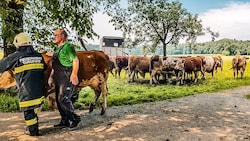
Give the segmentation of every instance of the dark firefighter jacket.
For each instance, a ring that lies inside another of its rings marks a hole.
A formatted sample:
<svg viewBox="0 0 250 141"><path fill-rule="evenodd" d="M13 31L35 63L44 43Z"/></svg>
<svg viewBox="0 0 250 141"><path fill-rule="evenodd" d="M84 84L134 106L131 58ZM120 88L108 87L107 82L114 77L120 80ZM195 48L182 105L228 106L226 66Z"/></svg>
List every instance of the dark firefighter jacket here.
<svg viewBox="0 0 250 141"><path fill-rule="evenodd" d="M0 60L0 73L9 70L13 71L15 80L16 80L18 91L19 105L20 109L24 111L26 110L33 109L39 107L42 103L44 99L44 84L45 86L44 77L44 70L45 66L44 61L42 57L39 53L34 50L32 46L23 46L18 48L15 52Z"/></svg>

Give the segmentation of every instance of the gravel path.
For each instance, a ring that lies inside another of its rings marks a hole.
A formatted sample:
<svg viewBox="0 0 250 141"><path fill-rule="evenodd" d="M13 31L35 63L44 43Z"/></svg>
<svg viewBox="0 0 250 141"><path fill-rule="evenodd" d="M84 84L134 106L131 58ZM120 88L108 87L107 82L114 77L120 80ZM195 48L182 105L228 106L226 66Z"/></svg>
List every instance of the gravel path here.
<svg viewBox="0 0 250 141"><path fill-rule="evenodd" d="M63 129L54 129L53 125L58 122L60 117L58 111L50 112L41 112L39 115L41 136L37 137L30 137L23 134L23 130L24 122L22 113L0 113L0 140L2 141L6 140L51 141L65 140L76 141L250 141L250 100L243 97L247 94L250 94L250 86L246 86L238 88L215 93L206 93L158 102L148 103L133 105L108 107L106 114L104 116L100 116L100 109L96 109L90 114L85 110L80 110L76 112L81 116L82 121L81 121L78 129L71 131L67 128Z"/></svg>

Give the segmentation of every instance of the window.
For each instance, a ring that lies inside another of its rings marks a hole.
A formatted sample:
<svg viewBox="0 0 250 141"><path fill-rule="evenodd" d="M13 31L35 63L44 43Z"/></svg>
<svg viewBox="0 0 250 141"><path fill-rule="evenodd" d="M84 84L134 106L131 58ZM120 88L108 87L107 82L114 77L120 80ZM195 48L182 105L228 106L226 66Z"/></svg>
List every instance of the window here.
<svg viewBox="0 0 250 141"><path fill-rule="evenodd" d="M114 47L118 47L118 43L114 42Z"/></svg>

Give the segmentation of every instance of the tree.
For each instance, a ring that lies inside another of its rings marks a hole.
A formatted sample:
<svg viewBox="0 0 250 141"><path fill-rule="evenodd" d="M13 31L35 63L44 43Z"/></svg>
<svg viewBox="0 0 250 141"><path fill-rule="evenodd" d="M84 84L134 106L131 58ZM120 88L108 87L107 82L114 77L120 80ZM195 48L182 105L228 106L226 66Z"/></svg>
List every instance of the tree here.
<svg viewBox="0 0 250 141"><path fill-rule="evenodd" d="M201 23L202 21L198 19L198 15L193 15L183 8L181 2L177 1L168 2L167 0L148 0L144 1L140 0L128 0L128 8L122 8L118 5L114 5L112 10L107 11L108 15L112 17L111 22L115 25L116 29L122 30L124 34L125 40L124 46L133 47L139 45L150 47L149 51L154 49L151 48L163 47L163 55L166 56L166 48L168 44L175 45L179 43L181 39L185 39L189 45L193 45L196 41L197 36L205 34L205 32L213 33L214 37L219 34L215 34L208 28L203 28Z"/></svg>
<svg viewBox="0 0 250 141"><path fill-rule="evenodd" d="M4 0L0 1L0 15L2 26L1 35L3 40L4 50L4 56L5 56L15 51L15 47L12 44L15 34L20 32L23 31L23 17L24 7L26 3L26 1L24 0L23 1L19 0Z"/></svg>
<svg viewBox="0 0 250 141"><path fill-rule="evenodd" d="M52 37L53 31L57 28L66 28L68 32L72 33L76 36L72 37L75 39L79 36L80 37L93 38L94 36L98 36L93 30L93 15L97 12L98 8L101 4L105 4L107 9L111 3L116 2L116 0L104 2L100 0L81 0L83 1L75 0L39 0L41 1L33 0L0 0L0 17L2 25L1 30L1 35L5 43L4 45L7 50L6 46L12 44L15 35L20 32L24 31L29 33L32 37L35 43L46 46L53 46L53 41Z"/></svg>

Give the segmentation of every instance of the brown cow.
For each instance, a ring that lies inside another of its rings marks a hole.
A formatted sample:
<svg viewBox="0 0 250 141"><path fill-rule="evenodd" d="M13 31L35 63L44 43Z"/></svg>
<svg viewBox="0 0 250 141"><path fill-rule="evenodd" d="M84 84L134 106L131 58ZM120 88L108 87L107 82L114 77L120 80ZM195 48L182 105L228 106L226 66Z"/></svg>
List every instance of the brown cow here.
<svg viewBox="0 0 250 141"><path fill-rule="evenodd" d="M175 69L180 70L184 67L183 66L184 64L185 75L186 73L190 73L194 72L195 78L194 82L197 82L198 80L198 72L201 72L203 78L204 78L203 61L204 57L202 56L199 56L195 57L188 57L183 60L185 61L179 60L177 63ZM180 66L182 67L179 67ZM185 76L184 77L185 79Z"/></svg>
<svg viewBox="0 0 250 141"><path fill-rule="evenodd" d="M237 55L238 56L235 56L232 60L232 67L234 74L234 78L238 77L238 71L240 71L241 75L240 79L241 78L242 80L244 73L244 72L246 68L247 63L247 59L250 59L247 57L245 57Z"/></svg>
<svg viewBox="0 0 250 141"><path fill-rule="evenodd" d="M101 51L92 50L94 51L79 51L78 50L77 55L79 59L79 68L78 75L79 83L77 86L77 94L83 87L87 86L91 87L94 91L95 92L95 96L90 105L89 112L92 112L96 102L100 95L102 94L103 98L103 102L101 114L102 116L105 112L107 107L107 96L108 92L107 83L109 68L109 57ZM45 78L46 82L47 82L51 69L51 56L47 56L46 54L43 54L43 59L44 57L45 62L48 66L46 71L45 72ZM47 83L45 90L46 88L47 92L45 95L47 95L51 92L50 88ZM49 96L49 104L54 98ZM12 77L14 76L8 75L8 77ZM0 80L4 79L6 78L0 78L2 79Z"/></svg>
<svg viewBox="0 0 250 141"><path fill-rule="evenodd" d="M6 89L11 87L16 86L16 82L13 76L13 72L9 71L7 71L3 72L0 76L0 88L2 88Z"/></svg>
<svg viewBox="0 0 250 141"><path fill-rule="evenodd" d="M129 57L127 56L119 56L115 57L115 68L116 66L115 73L115 78L117 75L117 73L119 78L120 78L120 74L122 69L126 69L128 66L128 61Z"/></svg>
<svg viewBox="0 0 250 141"><path fill-rule="evenodd" d="M114 68L116 73L116 70L115 64L114 60L111 58L110 57L109 64L109 72L113 75L111 76L116 77L114 73L113 74L113 70Z"/></svg>
<svg viewBox="0 0 250 141"><path fill-rule="evenodd" d="M151 59L150 57L138 56L130 56L129 59L128 63L128 67L129 81L131 80L129 79L131 79L133 83L135 81L135 77L138 78L137 74L140 73L140 74L144 79L145 77L145 73L149 72L150 61ZM129 77L133 77L131 78Z"/></svg>

